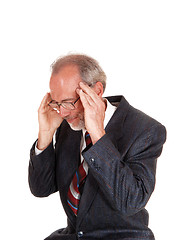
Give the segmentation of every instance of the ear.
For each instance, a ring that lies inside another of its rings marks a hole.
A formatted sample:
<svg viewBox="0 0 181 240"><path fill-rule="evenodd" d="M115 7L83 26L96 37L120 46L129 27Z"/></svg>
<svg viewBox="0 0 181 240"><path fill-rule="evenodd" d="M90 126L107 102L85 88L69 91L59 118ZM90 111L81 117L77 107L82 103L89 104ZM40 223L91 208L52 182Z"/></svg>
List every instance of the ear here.
<svg viewBox="0 0 181 240"><path fill-rule="evenodd" d="M94 91L96 92L99 97L102 97L104 91L103 90L103 84L101 82L97 82L93 87Z"/></svg>

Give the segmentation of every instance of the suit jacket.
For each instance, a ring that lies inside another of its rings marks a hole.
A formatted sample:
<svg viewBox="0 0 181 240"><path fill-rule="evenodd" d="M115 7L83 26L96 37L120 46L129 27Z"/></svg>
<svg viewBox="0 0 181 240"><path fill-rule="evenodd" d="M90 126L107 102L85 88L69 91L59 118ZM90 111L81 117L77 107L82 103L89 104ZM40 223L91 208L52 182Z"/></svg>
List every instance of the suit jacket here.
<svg viewBox="0 0 181 240"><path fill-rule="evenodd" d="M80 203L77 218L73 213L67 203L67 195L70 184L77 168L80 158L80 149L81 131L73 131L65 120L57 130L55 150L52 143L40 154L36 156L34 152L34 144L31 150L30 156L29 173L29 185L32 193L38 197L45 197L59 190L61 200L68 219L68 227L58 230L49 236L46 240L83 239L83 240L94 239L102 239L106 240L113 239L141 239L147 240L154 239L154 235L148 227L148 213L145 207L154 189L155 183L156 162L161 153L163 145L166 139L166 132L165 127L155 120L142 112L132 107L123 96L107 97L110 102L118 107L105 129L106 133L97 143L82 152L84 159L88 163L89 169Z"/></svg>

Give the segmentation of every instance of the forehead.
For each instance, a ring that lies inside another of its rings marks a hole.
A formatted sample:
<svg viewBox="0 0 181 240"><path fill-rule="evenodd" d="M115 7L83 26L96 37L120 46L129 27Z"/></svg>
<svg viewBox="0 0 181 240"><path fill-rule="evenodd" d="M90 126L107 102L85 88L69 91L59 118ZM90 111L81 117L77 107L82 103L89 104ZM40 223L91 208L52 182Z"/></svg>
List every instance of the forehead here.
<svg viewBox="0 0 181 240"><path fill-rule="evenodd" d="M50 93L53 99L59 101L65 100L70 98L74 98L78 96L77 95L75 91L78 86L78 85L81 80L81 78L79 72L78 67L74 65L68 65L61 68L61 70L57 73L52 75L50 79Z"/></svg>

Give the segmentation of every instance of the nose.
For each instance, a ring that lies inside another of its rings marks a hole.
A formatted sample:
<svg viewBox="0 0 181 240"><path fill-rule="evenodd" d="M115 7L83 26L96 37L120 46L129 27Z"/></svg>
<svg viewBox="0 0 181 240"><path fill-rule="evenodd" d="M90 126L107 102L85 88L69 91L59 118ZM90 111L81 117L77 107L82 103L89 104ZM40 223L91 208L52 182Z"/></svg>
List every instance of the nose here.
<svg viewBox="0 0 181 240"><path fill-rule="evenodd" d="M61 106L59 108L59 115L63 118L67 117L70 113L70 110L66 109Z"/></svg>

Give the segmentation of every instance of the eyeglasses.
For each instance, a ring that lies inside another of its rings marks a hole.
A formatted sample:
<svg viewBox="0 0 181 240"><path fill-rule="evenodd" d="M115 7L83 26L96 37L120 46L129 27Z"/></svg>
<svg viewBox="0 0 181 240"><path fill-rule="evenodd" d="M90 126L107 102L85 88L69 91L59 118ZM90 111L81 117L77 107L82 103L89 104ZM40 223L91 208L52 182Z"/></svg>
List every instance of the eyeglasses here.
<svg viewBox="0 0 181 240"><path fill-rule="evenodd" d="M57 101L53 100L50 101L48 105L55 110L59 112L60 110L60 106L61 106L66 109L69 110L74 110L75 108L75 103L81 98L79 97L73 102L66 102L58 103Z"/></svg>

